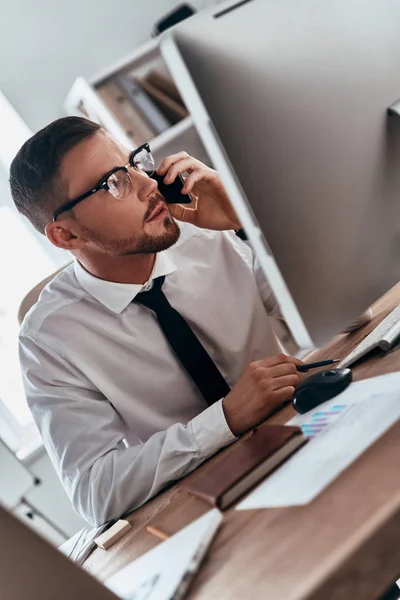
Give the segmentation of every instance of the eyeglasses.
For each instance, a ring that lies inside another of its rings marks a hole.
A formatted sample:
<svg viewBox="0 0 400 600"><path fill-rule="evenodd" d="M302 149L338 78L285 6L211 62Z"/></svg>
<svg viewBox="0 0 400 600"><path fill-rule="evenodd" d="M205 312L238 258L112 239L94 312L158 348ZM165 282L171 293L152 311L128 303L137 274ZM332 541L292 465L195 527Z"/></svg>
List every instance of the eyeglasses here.
<svg viewBox="0 0 400 600"><path fill-rule="evenodd" d="M60 214L73 208L82 201L100 190L104 190L108 192L117 199L122 200L126 198L131 192L133 185L128 169L130 167L138 171L143 172L150 176L155 172L155 162L148 143L140 146L131 153L129 157L129 162L124 166L116 167L109 172L99 184L77 198L66 203L57 209L53 215L53 222L55 222Z"/></svg>

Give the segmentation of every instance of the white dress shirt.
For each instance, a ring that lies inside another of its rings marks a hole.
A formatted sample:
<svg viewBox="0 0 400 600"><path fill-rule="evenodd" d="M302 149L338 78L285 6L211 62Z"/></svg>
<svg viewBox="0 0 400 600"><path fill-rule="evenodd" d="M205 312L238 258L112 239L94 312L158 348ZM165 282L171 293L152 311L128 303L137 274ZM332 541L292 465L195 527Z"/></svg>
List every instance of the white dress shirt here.
<svg viewBox="0 0 400 600"><path fill-rule="evenodd" d="M189 473L214 453L235 439L226 422L221 400L209 407L169 347L153 312L131 301L140 291L151 288L153 278L166 275L163 290L171 304L185 318L232 388L249 363L280 352L265 307L274 302L260 270L255 268L251 249L231 232L215 232L182 224L180 240L174 246L157 255L153 271L148 283L143 285L113 283L93 277L77 261L59 274L43 291L37 304L30 310L23 323L20 335L20 358L27 400L53 464L77 512L90 523L97 524L115 518L147 501L168 483Z"/></svg>

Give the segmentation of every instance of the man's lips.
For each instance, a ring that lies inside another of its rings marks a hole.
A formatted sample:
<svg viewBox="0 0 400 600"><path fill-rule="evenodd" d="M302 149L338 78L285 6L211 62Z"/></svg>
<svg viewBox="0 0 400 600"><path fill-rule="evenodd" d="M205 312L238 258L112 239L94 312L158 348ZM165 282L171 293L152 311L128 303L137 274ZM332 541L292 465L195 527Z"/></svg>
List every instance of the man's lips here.
<svg viewBox="0 0 400 600"><path fill-rule="evenodd" d="M160 202L153 211L147 220L147 222L149 222L157 219L165 217L168 213L166 206L163 202Z"/></svg>

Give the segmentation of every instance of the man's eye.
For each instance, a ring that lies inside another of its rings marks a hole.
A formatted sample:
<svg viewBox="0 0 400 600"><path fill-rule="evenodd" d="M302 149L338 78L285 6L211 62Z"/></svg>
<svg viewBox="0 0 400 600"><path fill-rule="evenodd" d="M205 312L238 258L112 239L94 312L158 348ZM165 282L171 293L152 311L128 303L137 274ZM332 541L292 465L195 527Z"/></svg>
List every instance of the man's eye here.
<svg viewBox="0 0 400 600"><path fill-rule="evenodd" d="M120 184L120 179L114 174L110 176L107 183L108 183L108 187L113 190L115 190L119 188Z"/></svg>

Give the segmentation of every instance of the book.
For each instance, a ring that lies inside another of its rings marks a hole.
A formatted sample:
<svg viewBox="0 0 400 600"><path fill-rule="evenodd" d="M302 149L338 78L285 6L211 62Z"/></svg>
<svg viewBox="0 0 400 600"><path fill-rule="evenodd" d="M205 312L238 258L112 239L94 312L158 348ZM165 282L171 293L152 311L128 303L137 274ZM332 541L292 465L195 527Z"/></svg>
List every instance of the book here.
<svg viewBox="0 0 400 600"><path fill-rule="evenodd" d="M106 586L124 600L183 600L203 560L222 521L222 514L217 509L213 509L164 542L161 543L123 568L105 582Z"/></svg>
<svg viewBox="0 0 400 600"><path fill-rule="evenodd" d="M97 91L99 95L113 113L123 127L135 146L138 146L153 139L156 133L148 124L138 111L135 109L130 100L115 80L112 79L97 87Z"/></svg>
<svg viewBox="0 0 400 600"><path fill-rule="evenodd" d="M166 94L166 93L155 86L145 78L136 78L137 82L147 94L151 97L154 102L171 123L172 125L177 123L187 116L189 114L186 108Z"/></svg>
<svg viewBox="0 0 400 600"><path fill-rule="evenodd" d="M238 441L229 454L202 474L187 488L188 492L207 502L212 506L216 506L223 510L227 508L246 492L284 461L299 448L306 443L308 439L299 427L279 425L269 425L258 428L247 438Z"/></svg>
<svg viewBox="0 0 400 600"><path fill-rule="evenodd" d="M129 98L134 107L154 131L157 136L171 126L171 124L149 96L131 76L127 74L123 74L116 77L116 79L121 88Z"/></svg>
<svg viewBox="0 0 400 600"><path fill-rule="evenodd" d="M182 107L186 108L177 87L171 78L159 71L153 69L148 72L145 77L146 81L163 92L172 99L182 105Z"/></svg>

